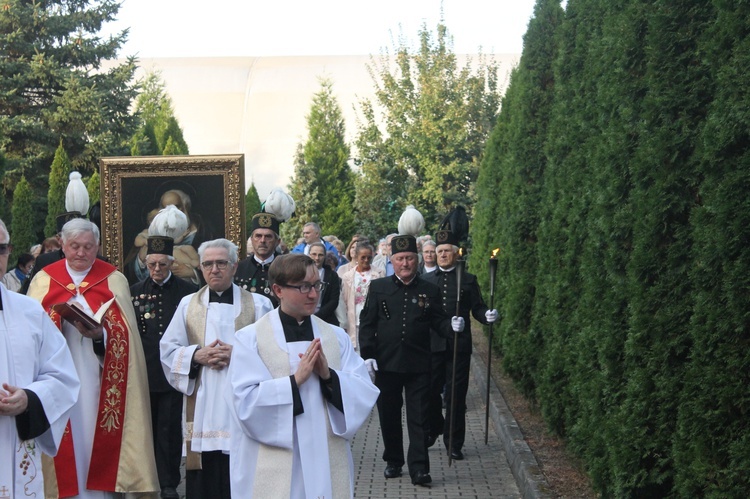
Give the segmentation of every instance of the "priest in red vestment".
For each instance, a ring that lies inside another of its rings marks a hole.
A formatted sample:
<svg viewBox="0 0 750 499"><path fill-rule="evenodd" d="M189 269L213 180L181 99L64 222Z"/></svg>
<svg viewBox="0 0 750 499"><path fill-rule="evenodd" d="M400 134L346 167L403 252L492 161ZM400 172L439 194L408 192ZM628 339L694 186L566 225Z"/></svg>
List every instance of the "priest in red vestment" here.
<svg viewBox="0 0 750 499"><path fill-rule="evenodd" d="M127 280L114 266L96 258L99 247L99 231L96 225L84 219L74 219L64 225L62 235L64 259L47 266L34 277L27 294L38 300L64 335L81 381L80 396L71 413L68 427L56 458L45 463L45 497L63 497L102 498L115 497L115 493L135 493L140 497L159 490L154 458L146 367ZM53 310L52 306L60 303L76 304L93 317L103 305L108 307L101 318L100 326L89 329L80 322L70 323Z"/></svg>

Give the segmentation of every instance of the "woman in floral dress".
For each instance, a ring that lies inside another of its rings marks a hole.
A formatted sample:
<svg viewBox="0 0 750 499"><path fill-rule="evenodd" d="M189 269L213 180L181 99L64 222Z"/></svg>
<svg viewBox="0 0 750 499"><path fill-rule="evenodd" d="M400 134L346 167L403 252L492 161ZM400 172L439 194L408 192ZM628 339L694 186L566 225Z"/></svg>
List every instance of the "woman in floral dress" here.
<svg viewBox="0 0 750 499"><path fill-rule="evenodd" d="M359 316L365 302L371 280L386 276L382 270L371 266L374 250L373 246L368 241L360 241L356 246L354 261L357 264L342 276L341 291L341 297L337 314L342 326L349 335L355 350L359 351L358 340Z"/></svg>

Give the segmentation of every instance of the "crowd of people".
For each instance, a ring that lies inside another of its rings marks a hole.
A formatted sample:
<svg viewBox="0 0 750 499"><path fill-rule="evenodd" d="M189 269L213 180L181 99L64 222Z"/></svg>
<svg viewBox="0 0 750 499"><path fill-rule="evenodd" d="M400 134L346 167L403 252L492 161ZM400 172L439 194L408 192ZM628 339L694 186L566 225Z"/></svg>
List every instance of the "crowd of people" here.
<svg viewBox="0 0 750 499"><path fill-rule="evenodd" d="M334 236L325 236L316 222L305 223L300 239L288 251L280 238L281 218L264 211L253 216L246 254L241 260L238 246L223 238L203 242L196 250L201 281L180 278L174 271L176 240L163 234L144 237L140 261L148 275L134 284L100 254L99 226L83 217L62 217L48 257L21 256L14 269L6 270L11 236L0 220L0 320L0 357L14 360L0 363L0 487L10 491L35 491L48 497L176 497L184 457L187 498L306 497L353 497L354 471L349 442L377 405L384 446L384 479L399 478L406 464L412 484L426 487L431 481L428 450L441 436L450 459L462 461L471 346L470 317L486 325L499 318L483 301L476 279L457 265L459 240L450 230L439 230L434 236L391 233L379 240L356 233L347 244ZM405 404L408 442L405 454L401 421ZM25 327L38 339L18 343ZM88 317L69 315L63 304Z"/></svg>

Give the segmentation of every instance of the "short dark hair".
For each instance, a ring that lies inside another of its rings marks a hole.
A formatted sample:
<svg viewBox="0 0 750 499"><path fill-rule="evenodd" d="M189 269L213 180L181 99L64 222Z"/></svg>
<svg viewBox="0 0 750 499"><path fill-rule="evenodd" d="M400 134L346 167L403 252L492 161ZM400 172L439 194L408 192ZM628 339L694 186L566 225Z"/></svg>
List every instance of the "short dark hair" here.
<svg viewBox="0 0 750 499"><path fill-rule="evenodd" d="M315 267L315 263L309 256L299 253L291 253L276 257L269 268L268 278L271 285L276 284L280 286L285 286L292 282L298 282L303 281L307 274L307 271L310 266Z"/></svg>
<svg viewBox="0 0 750 499"><path fill-rule="evenodd" d="M316 242L309 245L309 249L311 249L314 247L321 247L325 253L327 252L327 248L326 247L323 243L319 242Z"/></svg>
<svg viewBox="0 0 750 499"><path fill-rule="evenodd" d="M17 266L22 266L34 261L35 260L34 256L29 253L23 253L18 257L17 262Z"/></svg>

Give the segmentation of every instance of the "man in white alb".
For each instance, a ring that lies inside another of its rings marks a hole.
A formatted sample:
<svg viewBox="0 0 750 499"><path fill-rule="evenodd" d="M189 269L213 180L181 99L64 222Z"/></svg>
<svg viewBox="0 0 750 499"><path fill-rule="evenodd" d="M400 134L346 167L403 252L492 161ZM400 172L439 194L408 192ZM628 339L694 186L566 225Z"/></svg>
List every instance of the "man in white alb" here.
<svg viewBox="0 0 750 499"><path fill-rule="evenodd" d="M70 410L76 402L79 390L79 381L72 358L63 337L37 301L17 293L10 292L0 283L0 497L43 497L42 453L55 456L65 430ZM5 274L11 249L8 230L0 219L0 277Z"/></svg>
<svg viewBox="0 0 750 499"><path fill-rule="evenodd" d="M230 498L229 463L230 443L233 437L230 430L230 407L225 398L228 366L234 363L232 346L235 341L235 331L254 322L274 308L269 299L259 294L247 292L232 283L238 262L237 246L224 238L202 243L198 249L203 275L207 284L197 292L182 299L160 343L161 360L167 379L174 388L185 394L187 460L186 467L186 498Z"/></svg>

